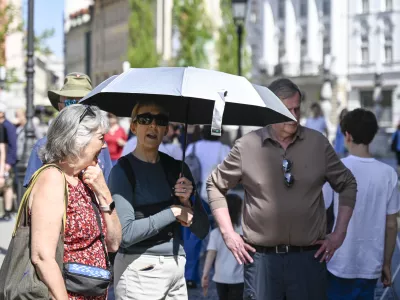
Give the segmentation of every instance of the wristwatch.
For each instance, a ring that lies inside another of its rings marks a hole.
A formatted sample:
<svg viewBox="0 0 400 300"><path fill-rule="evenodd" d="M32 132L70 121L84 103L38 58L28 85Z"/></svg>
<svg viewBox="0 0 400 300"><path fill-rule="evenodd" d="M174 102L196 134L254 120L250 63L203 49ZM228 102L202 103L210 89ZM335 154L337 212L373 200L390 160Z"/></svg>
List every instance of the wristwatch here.
<svg viewBox="0 0 400 300"><path fill-rule="evenodd" d="M101 211L106 212L112 213L115 208L115 202L113 201L108 205L104 206L100 206Z"/></svg>

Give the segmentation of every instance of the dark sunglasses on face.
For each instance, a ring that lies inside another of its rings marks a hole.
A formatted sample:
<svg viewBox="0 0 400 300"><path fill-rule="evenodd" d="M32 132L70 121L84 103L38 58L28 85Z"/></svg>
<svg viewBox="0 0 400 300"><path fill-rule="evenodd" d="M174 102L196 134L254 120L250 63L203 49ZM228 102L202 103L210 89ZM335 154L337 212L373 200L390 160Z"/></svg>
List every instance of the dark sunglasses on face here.
<svg viewBox="0 0 400 300"><path fill-rule="evenodd" d="M148 125L152 124L153 120L154 120L157 126L167 126L169 121L168 116L164 114L157 114L146 113L138 115L137 115L134 121L141 125Z"/></svg>
<svg viewBox="0 0 400 300"><path fill-rule="evenodd" d="M79 100L73 99L65 99L63 102L66 107L74 104L78 104Z"/></svg>
<svg viewBox="0 0 400 300"><path fill-rule="evenodd" d="M282 163L282 167L284 172L284 181L287 186L290 187L292 186L294 182L294 178L292 174L290 173L292 168L293 164L290 160L286 159L284 159Z"/></svg>
<svg viewBox="0 0 400 300"><path fill-rule="evenodd" d="M81 115L79 121L79 123L81 123L83 119L87 116L91 116L96 117L96 114L95 113L90 106L86 106L85 110L84 111Z"/></svg>

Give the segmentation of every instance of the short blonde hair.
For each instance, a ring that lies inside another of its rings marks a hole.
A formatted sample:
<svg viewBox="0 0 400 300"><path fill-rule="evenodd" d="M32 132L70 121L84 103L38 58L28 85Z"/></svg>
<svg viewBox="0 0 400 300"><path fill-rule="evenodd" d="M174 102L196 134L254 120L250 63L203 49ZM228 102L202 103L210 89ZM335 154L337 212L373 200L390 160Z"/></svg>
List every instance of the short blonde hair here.
<svg viewBox="0 0 400 300"><path fill-rule="evenodd" d="M168 110L164 109L166 108L158 102L154 100L140 100L142 101L138 101L138 102L134 107L131 114L131 121L133 122L137 116L140 109L140 108L145 107L154 106L160 109L160 112L165 114L168 115L170 115L169 114Z"/></svg>

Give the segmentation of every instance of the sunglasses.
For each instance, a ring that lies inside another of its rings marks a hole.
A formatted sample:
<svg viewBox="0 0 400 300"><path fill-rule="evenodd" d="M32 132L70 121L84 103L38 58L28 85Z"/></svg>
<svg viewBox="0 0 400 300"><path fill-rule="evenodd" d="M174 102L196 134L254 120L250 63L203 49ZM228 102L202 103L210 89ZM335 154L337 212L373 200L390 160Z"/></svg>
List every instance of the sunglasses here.
<svg viewBox="0 0 400 300"><path fill-rule="evenodd" d="M284 181L287 187L291 187L293 185L294 181L294 177L291 173L292 168L293 164L290 160L286 159L284 159L282 163L282 166L284 174Z"/></svg>
<svg viewBox="0 0 400 300"><path fill-rule="evenodd" d="M148 125L152 124L153 120L154 120L157 126L167 126L169 122L169 119L167 115L163 114L157 114L145 113L143 114L137 115L134 120L134 122L136 122L141 125Z"/></svg>
<svg viewBox="0 0 400 300"><path fill-rule="evenodd" d="M90 106L86 106L85 110L84 111L81 115L79 119L79 123L81 123L86 116L91 116L96 117L96 114L95 113Z"/></svg>
<svg viewBox="0 0 400 300"><path fill-rule="evenodd" d="M73 99L65 99L63 102L66 107L74 104L78 104L79 100Z"/></svg>

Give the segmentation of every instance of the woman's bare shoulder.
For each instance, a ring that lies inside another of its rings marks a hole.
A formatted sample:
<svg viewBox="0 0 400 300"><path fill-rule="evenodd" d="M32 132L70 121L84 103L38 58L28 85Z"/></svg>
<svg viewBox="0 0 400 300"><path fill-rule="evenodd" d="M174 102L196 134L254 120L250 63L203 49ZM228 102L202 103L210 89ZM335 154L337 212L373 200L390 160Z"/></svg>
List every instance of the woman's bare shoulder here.
<svg viewBox="0 0 400 300"><path fill-rule="evenodd" d="M47 189L48 188L52 190L59 188L57 187L64 188L65 180L63 173L58 168L54 167L49 167L41 172L38 177L34 187L33 190L43 189Z"/></svg>

